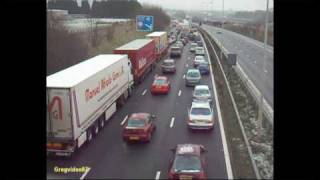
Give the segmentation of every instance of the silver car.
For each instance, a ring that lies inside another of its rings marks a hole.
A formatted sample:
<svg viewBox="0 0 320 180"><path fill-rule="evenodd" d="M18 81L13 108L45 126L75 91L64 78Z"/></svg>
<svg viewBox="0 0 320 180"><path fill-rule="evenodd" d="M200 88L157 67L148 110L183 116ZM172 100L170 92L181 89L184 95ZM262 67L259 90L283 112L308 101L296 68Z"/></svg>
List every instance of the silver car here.
<svg viewBox="0 0 320 180"><path fill-rule="evenodd" d="M197 43L191 43L190 52L195 52L196 51Z"/></svg>
<svg viewBox="0 0 320 180"><path fill-rule="evenodd" d="M195 56L195 58L193 62L193 66L195 67L199 65L201 63L206 63L206 61L204 57L205 56Z"/></svg>
<svg viewBox="0 0 320 180"><path fill-rule="evenodd" d="M201 75L199 70L197 69L188 69L186 75L185 80L186 86L193 86L199 84L201 80Z"/></svg>
<svg viewBox="0 0 320 180"><path fill-rule="evenodd" d="M173 59L165 59L162 64L161 67L163 73L169 72L173 72L174 73L176 71L175 62Z"/></svg>
<svg viewBox="0 0 320 180"><path fill-rule="evenodd" d="M214 123L213 113L213 109L210 106L209 102L201 101L193 101L190 110L188 110L188 121L187 123L189 128L192 129L213 129Z"/></svg>
<svg viewBox="0 0 320 180"><path fill-rule="evenodd" d="M204 56L205 55L204 48L202 47L196 47L195 51L195 55L200 55Z"/></svg>
<svg viewBox="0 0 320 180"><path fill-rule="evenodd" d="M206 85L196 85L193 92L193 97L194 101L207 101L211 103L212 102L212 98L210 90L208 86Z"/></svg>

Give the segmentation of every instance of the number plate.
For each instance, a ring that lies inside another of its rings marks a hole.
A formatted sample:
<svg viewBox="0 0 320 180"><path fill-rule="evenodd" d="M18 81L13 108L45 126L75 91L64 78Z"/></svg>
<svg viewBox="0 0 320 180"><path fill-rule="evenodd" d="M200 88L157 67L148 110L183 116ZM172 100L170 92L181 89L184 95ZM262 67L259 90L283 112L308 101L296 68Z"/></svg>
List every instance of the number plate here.
<svg viewBox="0 0 320 180"><path fill-rule="evenodd" d="M129 137L130 140L139 140L139 137L131 136L133 137Z"/></svg>
<svg viewBox="0 0 320 180"><path fill-rule="evenodd" d="M181 175L180 174L179 179L186 180L191 180L192 178L192 176Z"/></svg>

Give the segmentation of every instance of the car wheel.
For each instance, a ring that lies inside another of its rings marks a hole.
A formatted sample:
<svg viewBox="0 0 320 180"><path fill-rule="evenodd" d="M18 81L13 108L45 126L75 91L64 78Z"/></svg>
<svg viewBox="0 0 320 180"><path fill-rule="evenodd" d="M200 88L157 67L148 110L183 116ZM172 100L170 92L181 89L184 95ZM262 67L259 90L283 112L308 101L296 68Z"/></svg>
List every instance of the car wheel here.
<svg viewBox="0 0 320 180"><path fill-rule="evenodd" d="M93 129L94 127L94 134L96 137L99 132L99 125L97 124L95 125L94 125Z"/></svg>
<svg viewBox="0 0 320 180"><path fill-rule="evenodd" d="M99 124L101 129L103 128L105 124L105 120L103 119L101 119Z"/></svg>

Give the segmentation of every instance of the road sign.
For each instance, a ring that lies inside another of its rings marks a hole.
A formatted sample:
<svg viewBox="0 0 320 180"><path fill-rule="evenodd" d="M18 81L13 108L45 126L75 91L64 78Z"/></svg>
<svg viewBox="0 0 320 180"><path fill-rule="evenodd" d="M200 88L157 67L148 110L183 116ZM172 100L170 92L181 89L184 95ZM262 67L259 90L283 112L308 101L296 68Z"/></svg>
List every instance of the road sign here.
<svg viewBox="0 0 320 180"><path fill-rule="evenodd" d="M154 20L153 22L154 17L153 16L137 15L136 18L136 22L137 28L136 26L137 31L153 31L153 26Z"/></svg>

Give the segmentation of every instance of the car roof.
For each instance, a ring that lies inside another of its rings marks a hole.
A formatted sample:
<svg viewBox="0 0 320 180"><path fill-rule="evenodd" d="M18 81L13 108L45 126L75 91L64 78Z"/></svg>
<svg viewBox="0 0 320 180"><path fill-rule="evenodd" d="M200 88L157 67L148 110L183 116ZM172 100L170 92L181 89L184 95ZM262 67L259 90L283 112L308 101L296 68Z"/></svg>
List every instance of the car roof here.
<svg viewBox="0 0 320 180"><path fill-rule="evenodd" d="M203 49L203 47L196 46L198 47L195 48L199 49Z"/></svg>
<svg viewBox="0 0 320 180"><path fill-rule="evenodd" d="M174 59L165 59L164 62L174 62Z"/></svg>
<svg viewBox="0 0 320 180"><path fill-rule="evenodd" d="M185 154L196 155L200 156L201 150L200 145L194 144L178 144L176 148L176 154Z"/></svg>
<svg viewBox="0 0 320 180"><path fill-rule="evenodd" d="M196 89L194 90L199 89L205 89L209 90L209 89L208 85L196 85L194 88Z"/></svg>
<svg viewBox="0 0 320 180"><path fill-rule="evenodd" d="M199 72L199 70L197 69L191 68L193 69L188 69L187 72L191 72L194 71L195 73L195 71Z"/></svg>
<svg viewBox="0 0 320 180"><path fill-rule="evenodd" d="M151 115L148 113L132 113L129 118L130 120L131 118L134 119L140 120L144 120L148 117L147 116Z"/></svg>
<svg viewBox="0 0 320 180"><path fill-rule="evenodd" d="M209 108L210 110L210 105L208 101L193 101L192 103L192 107L190 108Z"/></svg>
<svg viewBox="0 0 320 180"><path fill-rule="evenodd" d="M198 55L194 57L197 58L201 58L199 57L204 58L204 56L202 55Z"/></svg>

